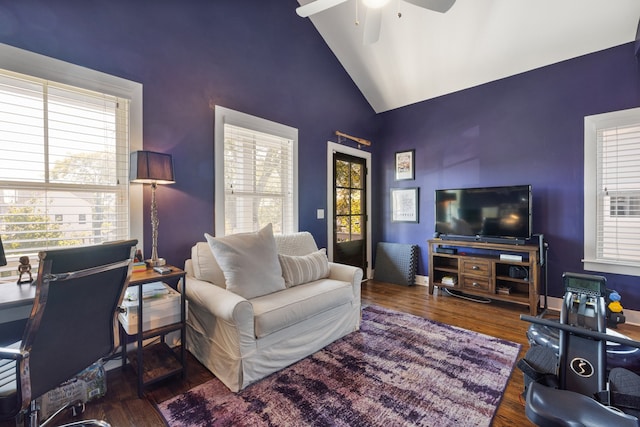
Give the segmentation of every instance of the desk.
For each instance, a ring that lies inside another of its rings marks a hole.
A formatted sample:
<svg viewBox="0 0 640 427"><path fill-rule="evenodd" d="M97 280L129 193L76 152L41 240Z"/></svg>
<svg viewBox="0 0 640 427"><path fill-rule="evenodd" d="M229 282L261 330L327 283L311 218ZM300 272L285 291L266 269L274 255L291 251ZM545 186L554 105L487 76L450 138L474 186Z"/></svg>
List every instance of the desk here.
<svg viewBox="0 0 640 427"><path fill-rule="evenodd" d="M17 285L15 281L0 283L0 345L21 340L26 322L30 314L35 296L36 286L28 284Z"/></svg>

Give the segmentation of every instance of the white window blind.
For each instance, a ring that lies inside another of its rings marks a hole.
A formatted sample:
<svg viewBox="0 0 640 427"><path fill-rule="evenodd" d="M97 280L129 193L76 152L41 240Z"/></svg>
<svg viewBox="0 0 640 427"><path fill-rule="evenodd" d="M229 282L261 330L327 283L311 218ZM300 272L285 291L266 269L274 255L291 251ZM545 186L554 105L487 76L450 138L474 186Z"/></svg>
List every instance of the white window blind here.
<svg viewBox="0 0 640 427"><path fill-rule="evenodd" d="M636 125L597 129L598 151L598 165L597 178L599 193L598 192L597 229L598 242L597 251L599 258L614 261L640 263L640 124Z"/></svg>
<svg viewBox="0 0 640 427"><path fill-rule="evenodd" d="M225 124L225 166L225 234L258 230L269 223L273 224L274 233L291 232L293 223L292 196L292 171L293 167L292 154L292 140L236 126Z"/></svg>
<svg viewBox="0 0 640 427"><path fill-rule="evenodd" d="M273 224L274 234L297 232L297 130L289 127L220 107L216 107L216 235L227 235L236 233L256 231L269 223Z"/></svg>
<svg viewBox="0 0 640 427"><path fill-rule="evenodd" d="M585 167L584 171L585 213L585 269L589 270L623 274L640 275L640 109L637 108L585 117Z"/></svg>
<svg viewBox="0 0 640 427"><path fill-rule="evenodd" d="M0 205L0 232L7 257L26 255L35 256L38 250L55 247L80 246L127 238L129 234L128 156L129 150L129 100L11 72L0 69Z"/></svg>

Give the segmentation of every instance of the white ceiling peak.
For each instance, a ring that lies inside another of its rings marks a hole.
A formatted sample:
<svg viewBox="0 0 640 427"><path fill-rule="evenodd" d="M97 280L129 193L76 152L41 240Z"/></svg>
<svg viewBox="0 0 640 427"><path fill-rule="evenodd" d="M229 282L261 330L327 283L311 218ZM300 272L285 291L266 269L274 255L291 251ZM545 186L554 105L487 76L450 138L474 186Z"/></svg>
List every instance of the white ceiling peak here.
<svg viewBox="0 0 640 427"><path fill-rule="evenodd" d="M392 0L381 8L381 29L377 43L363 45L363 26L355 24L356 0L348 0L305 19L310 19L375 111L382 112L408 105L562 61L634 41L640 13L640 1L636 0L528 0L459 0L445 13L438 13L415 6L406 1ZM357 6L363 14L365 6L361 3ZM301 5L311 2L306 0L298 0Z"/></svg>

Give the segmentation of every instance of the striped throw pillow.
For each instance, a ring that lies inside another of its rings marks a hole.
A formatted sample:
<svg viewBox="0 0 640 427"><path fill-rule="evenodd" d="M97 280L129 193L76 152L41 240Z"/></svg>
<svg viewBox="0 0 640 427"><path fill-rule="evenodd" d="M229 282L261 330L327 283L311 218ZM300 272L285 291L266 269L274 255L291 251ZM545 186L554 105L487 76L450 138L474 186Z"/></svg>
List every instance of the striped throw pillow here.
<svg viewBox="0 0 640 427"><path fill-rule="evenodd" d="M288 288L323 278L329 277L329 266L325 248L324 248L310 254L303 256L292 256L279 254L278 256L286 286Z"/></svg>

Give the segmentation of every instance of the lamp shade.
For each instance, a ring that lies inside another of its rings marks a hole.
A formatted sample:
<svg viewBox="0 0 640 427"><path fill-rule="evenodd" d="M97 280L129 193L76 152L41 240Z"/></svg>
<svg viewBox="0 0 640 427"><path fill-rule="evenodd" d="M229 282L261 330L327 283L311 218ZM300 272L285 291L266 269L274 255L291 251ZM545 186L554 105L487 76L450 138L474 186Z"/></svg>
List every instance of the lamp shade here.
<svg viewBox="0 0 640 427"><path fill-rule="evenodd" d="M3 247L2 241L0 237L0 266L3 266L7 265L7 262Z"/></svg>
<svg viewBox="0 0 640 427"><path fill-rule="evenodd" d="M175 182L173 163L172 156L168 154L146 151L137 151L130 154L130 182L154 184L170 184Z"/></svg>

